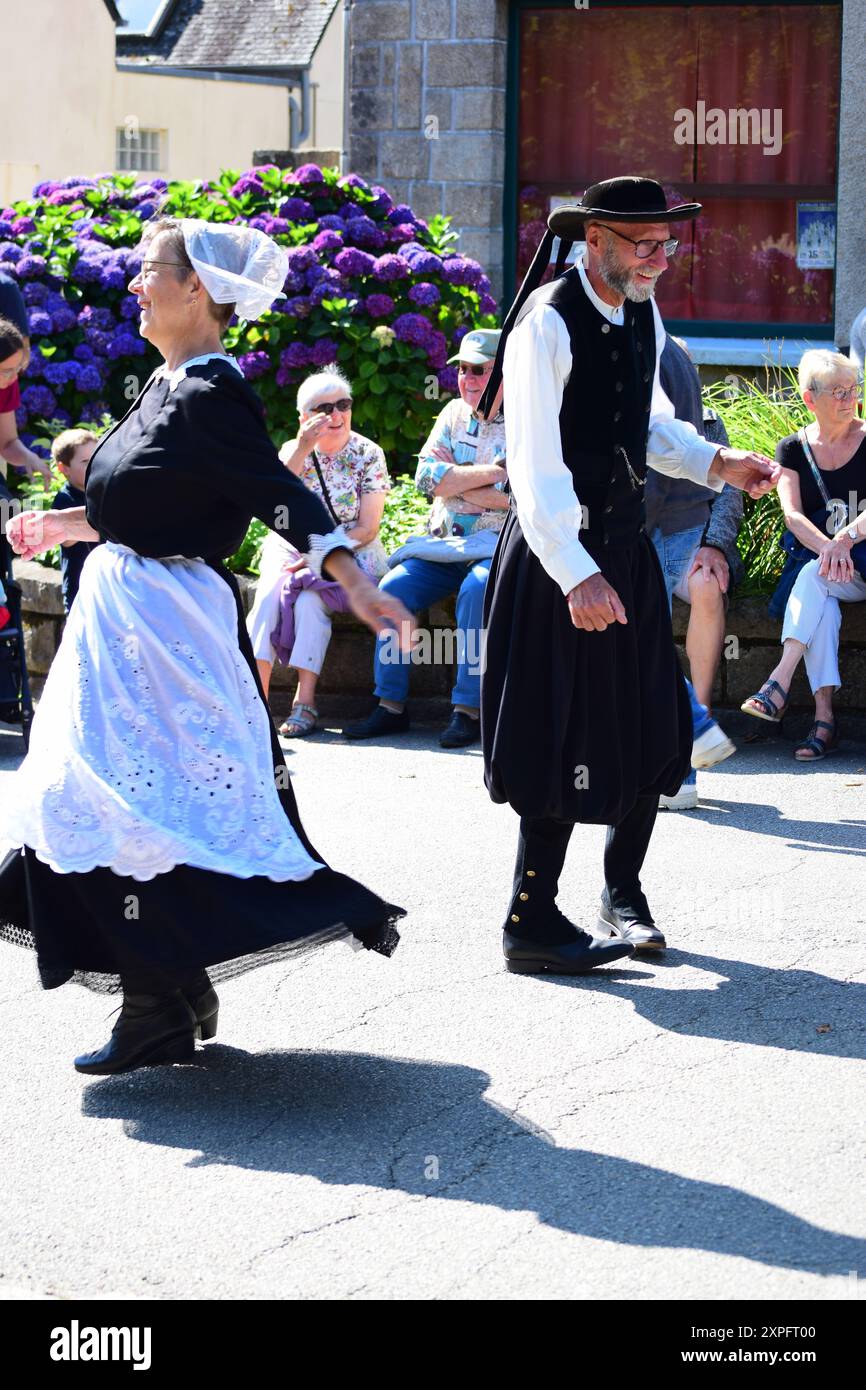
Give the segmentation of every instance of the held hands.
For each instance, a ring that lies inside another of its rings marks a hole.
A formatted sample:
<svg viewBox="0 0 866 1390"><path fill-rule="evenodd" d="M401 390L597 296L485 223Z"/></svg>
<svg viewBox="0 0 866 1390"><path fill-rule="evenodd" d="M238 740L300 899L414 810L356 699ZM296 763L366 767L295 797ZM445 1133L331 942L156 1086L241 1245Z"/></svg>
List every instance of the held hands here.
<svg viewBox="0 0 866 1390"><path fill-rule="evenodd" d="M14 552L25 560L52 548L71 538L66 520L62 512L47 511L25 511L11 518L6 525L6 536Z"/></svg>
<svg viewBox="0 0 866 1390"><path fill-rule="evenodd" d="M718 550L711 546L703 546L697 550L694 561L687 578L691 578L693 574L701 573L705 582L715 578L722 593L727 593L729 581L729 567L725 556Z"/></svg>
<svg viewBox="0 0 866 1390"><path fill-rule="evenodd" d="M846 582L854 578L854 567L851 555L852 542L846 535L840 537L831 538L823 547L819 553L819 575L833 582Z"/></svg>
<svg viewBox="0 0 866 1390"><path fill-rule="evenodd" d="M775 488L781 475L781 467L762 454L729 448L722 448L717 453L710 470L714 475L757 500Z"/></svg>
<svg viewBox="0 0 866 1390"><path fill-rule="evenodd" d="M596 572L570 591L567 597L572 623L576 628L587 631L603 631L614 621L627 625L627 618L622 602L614 589L604 578L600 572Z"/></svg>

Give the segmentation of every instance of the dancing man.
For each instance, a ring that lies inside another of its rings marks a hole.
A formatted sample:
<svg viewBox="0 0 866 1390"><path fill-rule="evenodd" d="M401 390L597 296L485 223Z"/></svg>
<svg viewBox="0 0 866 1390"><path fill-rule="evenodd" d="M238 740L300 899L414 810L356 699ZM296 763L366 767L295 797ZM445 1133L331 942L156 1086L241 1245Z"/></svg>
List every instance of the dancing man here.
<svg viewBox="0 0 866 1390"><path fill-rule="evenodd" d="M512 505L492 566L485 602L487 641L481 712L486 784L494 801L510 803L521 819L512 896L505 922L504 951L509 971L576 975L634 952L666 947L641 888L640 876L661 795L673 795L689 768L692 740L691 709L673 641L663 577L644 525L644 483L648 467L720 490L726 481L757 498L774 487L779 469L762 455L717 447L675 416L659 383L659 362L666 335L652 292L677 246L668 224L697 217L700 204L668 206L660 184L628 175L592 185L578 204L558 209L508 318L482 411L492 403L504 359L505 413ZM558 882L574 823L608 825L604 859L604 885L597 937L576 928L556 904ZM561 242L553 281L538 288L557 236ZM574 240L586 241L582 262L560 274Z"/></svg>

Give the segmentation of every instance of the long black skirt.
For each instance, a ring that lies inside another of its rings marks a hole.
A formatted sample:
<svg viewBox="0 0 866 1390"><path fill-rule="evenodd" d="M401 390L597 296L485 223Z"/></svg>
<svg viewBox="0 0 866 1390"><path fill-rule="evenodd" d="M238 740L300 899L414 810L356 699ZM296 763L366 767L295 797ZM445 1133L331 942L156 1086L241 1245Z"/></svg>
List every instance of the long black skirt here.
<svg viewBox="0 0 866 1390"><path fill-rule="evenodd" d="M288 955L340 939L390 956L400 938L394 926L405 910L384 901L369 889L327 866L300 880L277 881L265 876L238 877L182 863L145 881L99 866L84 872L56 872L26 845L7 854L0 866L0 939L35 949L41 985L53 989L72 978L92 989L109 992L119 990L121 973L146 977L155 984L206 966L216 982ZM268 718L276 786L282 810L308 853L318 862L327 863L306 836L277 736ZM247 632L237 581L222 565L211 565L232 590L236 612L237 642L262 702L264 698Z"/></svg>
<svg viewBox="0 0 866 1390"><path fill-rule="evenodd" d="M482 679L481 716L486 785L494 802L508 802L522 817L548 817L581 823L619 824L642 795L674 794L689 769L692 740L690 701L674 644L663 576L652 544L643 532L631 543L605 546L580 538L624 604L628 624L613 623L603 632L586 632L573 627L565 597L525 541L513 511L504 526L491 568L485 597L486 663Z"/></svg>

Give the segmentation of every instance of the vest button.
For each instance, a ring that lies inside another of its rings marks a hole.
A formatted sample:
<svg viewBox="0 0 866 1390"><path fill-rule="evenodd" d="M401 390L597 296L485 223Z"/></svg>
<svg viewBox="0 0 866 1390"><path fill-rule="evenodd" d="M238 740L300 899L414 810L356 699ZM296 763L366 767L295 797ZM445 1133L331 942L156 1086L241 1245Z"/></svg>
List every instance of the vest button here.
<svg viewBox="0 0 866 1390"><path fill-rule="evenodd" d="M644 383L649 382L650 378L649 373L644 373L643 378Z"/></svg>
<svg viewBox="0 0 866 1390"><path fill-rule="evenodd" d="M606 322L602 324L601 329L602 333L609 333L610 329L610 324Z"/></svg>
<svg viewBox="0 0 866 1390"><path fill-rule="evenodd" d="M610 514L613 510L613 509L612 505L609 505L604 508L605 514Z"/></svg>
<svg viewBox="0 0 866 1390"><path fill-rule="evenodd" d="M614 422L618 422L622 417L622 411L615 411L613 418Z"/></svg>
<svg viewBox="0 0 866 1390"><path fill-rule="evenodd" d="M643 346L641 342L639 340L636 344L636 348L639 353L643 350Z"/></svg>
<svg viewBox="0 0 866 1390"><path fill-rule="evenodd" d="M611 361L617 361L619 356L619 352L615 349L611 354Z"/></svg>
<svg viewBox="0 0 866 1390"><path fill-rule="evenodd" d="M618 393L624 389L623 383L618 380L615 384L615 388Z"/></svg>

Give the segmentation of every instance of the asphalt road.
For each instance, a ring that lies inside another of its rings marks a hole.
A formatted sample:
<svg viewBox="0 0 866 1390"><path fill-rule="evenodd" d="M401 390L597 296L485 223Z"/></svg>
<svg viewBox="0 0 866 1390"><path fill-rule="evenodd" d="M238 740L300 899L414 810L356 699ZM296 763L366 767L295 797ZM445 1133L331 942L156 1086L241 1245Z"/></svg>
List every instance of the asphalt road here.
<svg viewBox="0 0 866 1390"><path fill-rule="evenodd" d="M866 1048L866 746L850 745L815 769L794 766L788 745L749 746L717 771L700 775L701 809L660 817L644 878L650 901L672 944L668 954L572 981L509 976L502 967L499 930L510 882L516 820L484 793L478 750L442 753L430 729L393 744L347 745L331 734L294 744L289 761L311 838L337 864L409 909L401 947L391 962L337 945L224 985L219 1037L190 1064L94 1081L75 1074L70 1059L108 1036L111 1003L74 986L42 993L28 952L2 947L4 1200L0 1212L0 1288L10 1297L474 1299L523 1298L866 1298L863 1091ZM586 827L575 832L560 899L576 921L592 925L600 882L601 829ZM0 732L0 796L20 755L20 739Z"/></svg>

